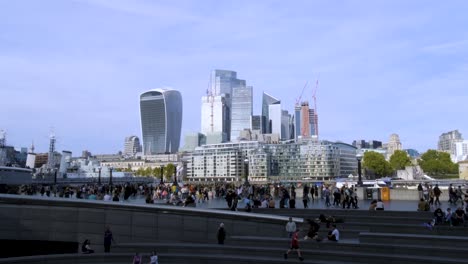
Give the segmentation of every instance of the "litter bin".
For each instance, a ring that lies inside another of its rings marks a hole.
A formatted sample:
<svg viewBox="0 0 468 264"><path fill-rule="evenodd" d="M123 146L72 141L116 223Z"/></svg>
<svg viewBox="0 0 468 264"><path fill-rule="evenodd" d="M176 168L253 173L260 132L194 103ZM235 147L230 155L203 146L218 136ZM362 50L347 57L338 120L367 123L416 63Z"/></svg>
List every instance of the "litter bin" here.
<svg viewBox="0 0 468 264"><path fill-rule="evenodd" d="M384 187L380 189L381 199L384 201L390 201L390 189L388 187Z"/></svg>
<svg viewBox="0 0 468 264"><path fill-rule="evenodd" d="M372 200L373 198L373 190L369 188L366 188L365 191L365 199L368 200Z"/></svg>

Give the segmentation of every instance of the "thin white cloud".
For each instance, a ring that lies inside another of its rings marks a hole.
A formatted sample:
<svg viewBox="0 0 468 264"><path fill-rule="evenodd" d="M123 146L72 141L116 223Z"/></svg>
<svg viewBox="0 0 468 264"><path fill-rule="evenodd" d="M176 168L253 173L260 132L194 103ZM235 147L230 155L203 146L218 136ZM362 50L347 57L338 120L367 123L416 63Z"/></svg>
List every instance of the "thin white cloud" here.
<svg viewBox="0 0 468 264"><path fill-rule="evenodd" d="M181 22L194 21L199 19L199 17L195 16L191 13L181 8L177 8L172 6L162 5L160 1L122 0L74 0L77 2L83 3L91 5L116 11L134 15L139 16L148 16L153 18L157 18L164 21L176 21Z"/></svg>
<svg viewBox="0 0 468 264"><path fill-rule="evenodd" d="M467 51L468 49L468 39L464 39L466 40L459 40L442 43L435 44L423 47L422 50L423 52L434 53L457 53L461 51Z"/></svg>

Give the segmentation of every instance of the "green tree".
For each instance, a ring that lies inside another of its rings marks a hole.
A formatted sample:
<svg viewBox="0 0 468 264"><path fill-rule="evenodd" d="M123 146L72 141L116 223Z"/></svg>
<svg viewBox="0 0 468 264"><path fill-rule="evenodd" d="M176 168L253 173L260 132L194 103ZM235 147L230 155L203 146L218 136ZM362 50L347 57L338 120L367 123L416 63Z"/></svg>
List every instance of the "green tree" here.
<svg viewBox="0 0 468 264"><path fill-rule="evenodd" d="M459 174L458 168L458 164L453 163L450 158L449 154L445 152L440 152L436 150L429 150L425 153L424 153L418 161L419 166L420 165L424 172L431 176L443 176L447 174Z"/></svg>
<svg viewBox="0 0 468 264"><path fill-rule="evenodd" d="M394 170L401 170L406 168L404 167L411 165L411 160L405 151L400 150L396 150L392 156L390 157L390 161L389 161Z"/></svg>
<svg viewBox="0 0 468 264"><path fill-rule="evenodd" d="M139 176L143 176L144 172L144 169L140 167L135 173L135 175Z"/></svg>
<svg viewBox="0 0 468 264"><path fill-rule="evenodd" d="M393 171L392 167L389 162L386 161L383 155L376 152L370 151L364 153L363 160L363 167L374 172L376 176L380 177L384 177L390 175Z"/></svg>
<svg viewBox="0 0 468 264"><path fill-rule="evenodd" d="M167 181L171 181L173 179L175 168L174 164L170 163L166 165L164 169L165 180Z"/></svg>

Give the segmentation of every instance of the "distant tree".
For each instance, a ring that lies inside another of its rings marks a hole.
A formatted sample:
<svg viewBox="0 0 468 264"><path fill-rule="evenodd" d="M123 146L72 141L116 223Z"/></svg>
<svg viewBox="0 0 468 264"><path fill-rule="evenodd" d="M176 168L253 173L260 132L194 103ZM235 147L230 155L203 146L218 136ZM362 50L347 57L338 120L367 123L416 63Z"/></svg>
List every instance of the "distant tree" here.
<svg viewBox="0 0 468 264"><path fill-rule="evenodd" d="M144 169L140 167L135 173L137 176L144 176Z"/></svg>
<svg viewBox="0 0 468 264"><path fill-rule="evenodd" d="M406 168L404 167L411 165L411 160L405 151L400 150L396 150L392 156L390 157L390 161L389 161L391 165L394 170L401 170Z"/></svg>
<svg viewBox="0 0 468 264"><path fill-rule="evenodd" d="M363 160L363 167L373 172L376 176L380 177L384 177L389 175L393 173L393 171L392 167L389 162L386 161L384 156L383 155L376 152L370 151L364 153Z"/></svg>
<svg viewBox="0 0 468 264"><path fill-rule="evenodd" d="M171 181L173 179L175 168L174 164L170 163L166 165L164 169L165 170L164 174L165 172L165 178L167 181Z"/></svg>
<svg viewBox="0 0 468 264"><path fill-rule="evenodd" d="M153 171L151 167L147 167L144 171L144 176L147 177L151 177L153 175Z"/></svg>
<svg viewBox="0 0 468 264"><path fill-rule="evenodd" d="M419 166L420 165L424 172L431 176L443 176L447 174L459 174L458 168L458 164L452 162L449 154L445 152L441 152L436 150L429 150L425 153L424 153L418 161Z"/></svg>
<svg viewBox="0 0 468 264"><path fill-rule="evenodd" d="M161 171L159 167L156 167L152 169L152 173L153 177L160 177L160 171Z"/></svg>

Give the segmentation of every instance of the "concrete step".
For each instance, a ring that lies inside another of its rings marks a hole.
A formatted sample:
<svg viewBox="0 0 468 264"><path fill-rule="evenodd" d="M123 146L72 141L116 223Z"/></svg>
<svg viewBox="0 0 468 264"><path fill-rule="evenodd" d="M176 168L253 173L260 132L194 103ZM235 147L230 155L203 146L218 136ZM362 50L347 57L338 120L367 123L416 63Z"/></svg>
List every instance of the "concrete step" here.
<svg viewBox="0 0 468 264"><path fill-rule="evenodd" d="M271 264L294 263L298 262L297 257L290 256L288 260L283 259L283 252L274 252L277 254L266 257L262 257L235 255L201 254L185 254L181 253L173 254L162 254L158 253L159 259L159 263L170 264L184 264L188 263L195 264L237 264L241 263L250 264ZM135 253L114 253L100 254L82 254L52 255L0 259L1 264L57 264L61 264L65 263L70 264L126 264L131 263ZM320 260L306 259L301 263L332 264L337 264L341 263L352 264L357 264L359 263L351 260L335 261L326 261ZM143 263L149 263L149 254L140 254L143 258Z"/></svg>
<svg viewBox="0 0 468 264"><path fill-rule="evenodd" d="M455 258L451 255L446 257L434 255L429 256L425 255L407 255L405 251L400 252L396 250L384 252L385 247L381 246L381 253L374 250L368 250L364 252L359 251L359 245L355 243L347 248L339 243L329 242L315 243L315 245L321 245L316 248L309 247L306 243L301 243L301 251L307 260L313 260L314 263L331 261L344 262L351 259L353 262L368 263L375 263L376 259L380 259L385 261L385 263L439 263L439 261L446 263L465 263L465 260ZM158 248L158 252L165 252L166 249L172 254L183 254L178 251L195 251L202 253L227 256L228 255L241 256L261 259L271 257L271 256L284 254L287 247L264 247L242 246L216 245L208 245L208 247L203 247L200 245L186 245L185 247L169 246L164 249L161 247ZM145 250L150 250L157 245L130 245L129 243L127 250L137 251L138 249ZM294 253L289 259L296 259ZM419 248L414 248L416 253ZM122 246L122 250L126 249ZM205 252L206 249L210 252Z"/></svg>
<svg viewBox="0 0 468 264"><path fill-rule="evenodd" d="M434 247L464 247L468 246L468 237L453 236L431 235L410 234L392 233L383 233L361 232L359 236L359 241L362 243L373 243L384 244L390 241L395 244L408 245L422 245Z"/></svg>

